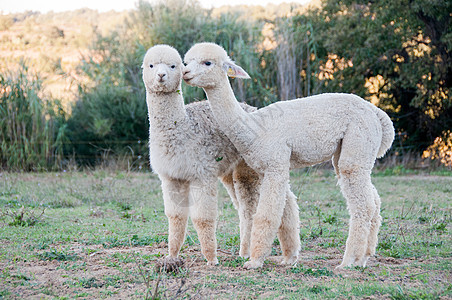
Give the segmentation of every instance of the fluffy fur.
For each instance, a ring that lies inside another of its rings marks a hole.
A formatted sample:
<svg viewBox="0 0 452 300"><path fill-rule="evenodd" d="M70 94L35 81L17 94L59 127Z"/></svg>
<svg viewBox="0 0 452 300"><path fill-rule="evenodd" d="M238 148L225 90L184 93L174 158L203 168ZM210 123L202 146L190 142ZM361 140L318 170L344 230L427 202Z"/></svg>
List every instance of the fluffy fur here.
<svg viewBox="0 0 452 300"><path fill-rule="evenodd" d="M161 178L165 210L169 223L169 258L176 258L184 241L188 218L190 215L199 237L203 254L210 264L217 264L215 229L217 213L217 178L221 179L239 212L241 241L240 256L249 257L252 215L256 210L260 180L259 175L247 166L236 149L219 127L207 102L203 101L185 105L181 94L182 60L176 49L166 45L158 45L149 49L144 58L143 65L143 79L146 89L150 126L150 158L152 168ZM245 111L249 112L257 110L245 104L239 104ZM289 190L286 195L292 202L297 200ZM296 229L281 228L294 236Z"/></svg>
<svg viewBox="0 0 452 300"><path fill-rule="evenodd" d="M224 49L213 43L201 43L193 46L185 55L184 81L192 85L204 88L214 115L220 127L235 145L248 165L263 176L258 207L253 219L251 243L251 257L244 267L253 268L262 267L265 256L269 254L273 240L280 225L288 222L283 215L285 199L284 194L289 185L289 170L316 164L332 159L342 192L346 200L350 215L349 232L344 256L340 267L355 265L365 266L369 257L375 253L378 231L381 223L379 195L371 182L371 171L377 157L381 157L390 147L394 138L393 124L387 114L375 106L357 96L349 94L324 94L290 101L278 102L248 114L238 105L227 77L249 78L248 74L231 60Z"/></svg>

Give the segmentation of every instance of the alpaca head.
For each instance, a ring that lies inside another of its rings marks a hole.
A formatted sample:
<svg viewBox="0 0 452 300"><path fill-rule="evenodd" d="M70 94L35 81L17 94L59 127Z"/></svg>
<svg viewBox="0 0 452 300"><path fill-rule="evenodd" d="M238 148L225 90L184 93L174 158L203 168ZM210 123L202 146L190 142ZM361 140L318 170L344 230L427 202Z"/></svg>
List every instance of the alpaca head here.
<svg viewBox="0 0 452 300"><path fill-rule="evenodd" d="M213 88L220 84L225 80L227 76L234 78L250 78L248 74L239 66L234 63L229 57L224 49L219 45L212 43L198 43L191 47L191 48L185 55L184 61L186 65L183 69L183 79L190 85L206 88Z"/></svg>
<svg viewBox="0 0 452 300"><path fill-rule="evenodd" d="M182 60L177 50L170 46L166 45L157 45L150 48L147 52L144 58L142 67L143 71L143 80L146 88L149 92L156 93L168 93L180 90L182 71Z"/></svg>

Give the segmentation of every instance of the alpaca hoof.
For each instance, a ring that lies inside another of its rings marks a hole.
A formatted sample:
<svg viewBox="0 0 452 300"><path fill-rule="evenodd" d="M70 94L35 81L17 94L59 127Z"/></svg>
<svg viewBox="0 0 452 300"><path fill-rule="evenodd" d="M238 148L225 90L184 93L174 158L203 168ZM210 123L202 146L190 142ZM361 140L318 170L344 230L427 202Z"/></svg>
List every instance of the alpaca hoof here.
<svg viewBox="0 0 452 300"><path fill-rule="evenodd" d="M244 268L247 269L254 269L261 268L263 265L263 263L255 260L250 260L252 261L249 261L244 264Z"/></svg>
<svg viewBox="0 0 452 300"><path fill-rule="evenodd" d="M292 256L287 258L285 257L283 261L283 265L295 265L297 263L298 259L298 255L294 255Z"/></svg>
<svg viewBox="0 0 452 300"><path fill-rule="evenodd" d="M219 262L217 258L213 259L215 260L209 261L207 262L207 266L215 266L219 264Z"/></svg>
<svg viewBox="0 0 452 300"><path fill-rule="evenodd" d="M360 259L343 259L342 263L334 269L338 270L345 269L343 268L355 266L360 267L365 267L367 263L369 256L365 256Z"/></svg>
<svg viewBox="0 0 452 300"><path fill-rule="evenodd" d="M250 257L250 255L249 251L244 251L240 250L239 255L240 257L246 259Z"/></svg>
<svg viewBox="0 0 452 300"><path fill-rule="evenodd" d="M342 270L347 267L351 267L354 261L354 259L346 259L344 258L341 264L335 267L335 270Z"/></svg>
<svg viewBox="0 0 452 300"><path fill-rule="evenodd" d="M346 267L349 267L347 265L341 264L337 266L336 265L335 270L342 270Z"/></svg>
<svg viewBox="0 0 452 300"><path fill-rule="evenodd" d="M369 256L365 256L354 264L357 266L362 267L366 267L367 262L369 258Z"/></svg>

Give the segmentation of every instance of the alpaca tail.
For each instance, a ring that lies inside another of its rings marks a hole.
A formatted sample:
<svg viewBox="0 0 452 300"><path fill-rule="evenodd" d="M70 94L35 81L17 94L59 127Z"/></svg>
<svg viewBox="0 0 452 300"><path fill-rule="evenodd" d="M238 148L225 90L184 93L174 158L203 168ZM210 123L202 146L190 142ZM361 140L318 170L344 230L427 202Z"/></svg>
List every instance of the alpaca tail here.
<svg viewBox="0 0 452 300"><path fill-rule="evenodd" d="M382 140L377 154L377 158L380 158L384 156L387 151L391 146L394 140L395 131L394 128L393 123L388 115L384 111L377 107L373 105L374 109L374 110L378 117L379 117L382 128Z"/></svg>

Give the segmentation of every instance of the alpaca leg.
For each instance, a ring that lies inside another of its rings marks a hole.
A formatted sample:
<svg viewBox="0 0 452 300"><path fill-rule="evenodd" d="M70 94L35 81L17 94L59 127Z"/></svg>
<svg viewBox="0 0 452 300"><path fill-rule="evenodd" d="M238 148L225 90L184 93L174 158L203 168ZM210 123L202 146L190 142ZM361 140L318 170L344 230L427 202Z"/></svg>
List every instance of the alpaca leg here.
<svg viewBox="0 0 452 300"><path fill-rule="evenodd" d="M239 208L239 204L238 202L233 180L233 174L232 172L220 178L221 181L223 185L227 191L236 210L240 209Z"/></svg>
<svg viewBox="0 0 452 300"><path fill-rule="evenodd" d="M209 182L198 183L190 185L190 215L194 226L197 232L199 240L201 244L201 249L202 253L206 259L208 265L214 265L218 264L217 253L217 245L215 233L216 229L217 207L217 198L216 181L211 181Z"/></svg>
<svg viewBox="0 0 452 300"><path fill-rule="evenodd" d="M272 243L276 235L281 222L286 200L285 194L288 183L288 169L281 172L267 172L264 176L261 187L259 201L256 213L253 218L251 242L251 252L250 261L246 262L244 266L246 268L258 268L262 266L265 258L270 252Z"/></svg>
<svg viewBox="0 0 452 300"><path fill-rule="evenodd" d="M179 180L161 177L162 183L162 189L164 202L165 212L169 222L168 237L169 258L176 258L184 241L186 231L189 209L189 186L188 182Z"/></svg>
<svg viewBox="0 0 452 300"><path fill-rule="evenodd" d="M250 243L252 227L253 217L256 211L258 201L260 184L260 176L247 165L243 162L240 162L233 173L234 185L239 205L240 233L240 248L239 255L244 258L248 258L250 255Z"/></svg>
<svg viewBox="0 0 452 300"><path fill-rule="evenodd" d="M341 153L342 145L342 141L340 141L334 154L333 155L332 160L332 164L336 174L337 179L340 179L339 162L340 155Z"/></svg>
<svg viewBox="0 0 452 300"><path fill-rule="evenodd" d="M278 232L278 238L280 242L283 255L284 259L284 264L292 265L297 261L301 245L299 233L299 210L296 197L292 192L288 185L286 193L286 203Z"/></svg>
<svg viewBox="0 0 452 300"><path fill-rule="evenodd" d="M374 199L374 193L373 186L370 179L370 171L364 170L348 170L341 168L341 174L339 182L341 187L342 192L347 201L347 204L350 215L349 233L346 244L346 248L342 263L339 268L355 265L360 266L365 266L368 258L366 254L369 236L371 229L371 221L377 208Z"/></svg>
<svg viewBox="0 0 452 300"><path fill-rule="evenodd" d="M374 200L376 207L373 217L372 217L369 237L368 240L368 244L366 252L366 256L369 257L375 255L376 248L378 243L378 234L381 224L381 218L382 220L380 213L381 201L377 191L375 187L373 186L372 185L374 197Z"/></svg>

